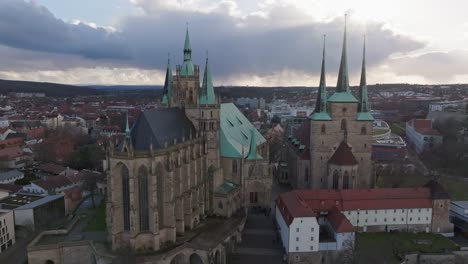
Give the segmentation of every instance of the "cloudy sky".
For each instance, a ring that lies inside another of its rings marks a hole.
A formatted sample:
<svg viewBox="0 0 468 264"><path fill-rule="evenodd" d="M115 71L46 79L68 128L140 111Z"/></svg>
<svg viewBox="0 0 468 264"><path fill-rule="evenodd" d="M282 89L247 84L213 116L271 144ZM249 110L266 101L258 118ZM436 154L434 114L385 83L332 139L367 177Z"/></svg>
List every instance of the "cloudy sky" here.
<svg viewBox="0 0 468 264"><path fill-rule="evenodd" d="M0 78L78 84L162 84L168 53L173 65L181 63L183 43L187 21L190 30L194 62L203 65L208 51L216 85L318 85L323 34L327 35L327 81L330 86L335 85L342 42L344 14L348 13L348 36L349 66L352 84L358 83L364 33L367 40L368 83L468 83L468 16L468 1L463 0L267 0L28 0L0 0Z"/></svg>

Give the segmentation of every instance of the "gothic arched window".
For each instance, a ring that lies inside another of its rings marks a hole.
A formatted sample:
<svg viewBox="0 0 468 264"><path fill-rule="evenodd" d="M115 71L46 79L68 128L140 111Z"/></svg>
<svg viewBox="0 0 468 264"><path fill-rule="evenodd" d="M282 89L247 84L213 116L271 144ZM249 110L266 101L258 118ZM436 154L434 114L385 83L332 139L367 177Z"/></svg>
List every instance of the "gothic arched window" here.
<svg viewBox="0 0 468 264"><path fill-rule="evenodd" d="M309 175L310 177L309 173L309 169L307 166L305 169L304 176L305 182L308 182L309 180Z"/></svg>
<svg viewBox="0 0 468 264"><path fill-rule="evenodd" d="M237 175L237 171L238 167L237 161L238 160L234 159L232 161L232 173L233 175Z"/></svg>
<svg viewBox="0 0 468 264"><path fill-rule="evenodd" d="M121 171L122 185L122 191L123 211L123 222L125 232L130 230L130 196L129 175L129 171L127 167L123 166Z"/></svg>
<svg viewBox="0 0 468 264"><path fill-rule="evenodd" d="M321 133L324 134L326 133L326 128L325 124L322 124L321 129Z"/></svg>
<svg viewBox="0 0 468 264"><path fill-rule="evenodd" d="M361 133L362 135L366 135L367 134L367 130L366 126L362 126L361 129Z"/></svg>
<svg viewBox="0 0 468 264"><path fill-rule="evenodd" d="M139 200L139 209L140 227L140 231L148 231L149 229L149 221L148 190L149 186L148 181L148 175L146 167L141 166L138 172L138 178L139 186L138 184Z"/></svg>
<svg viewBox="0 0 468 264"><path fill-rule="evenodd" d="M346 119L342 119L341 122L341 130L345 130L346 131L347 130L347 126Z"/></svg>
<svg viewBox="0 0 468 264"><path fill-rule="evenodd" d="M333 174L333 189L338 189L339 187L339 176L338 171L335 170Z"/></svg>
<svg viewBox="0 0 468 264"><path fill-rule="evenodd" d="M157 199L158 217L159 229L162 229L164 226L164 185L163 174L161 166L159 166L156 171L157 189Z"/></svg>
<svg viewBox="0 0 468 264"><path fill-rule="evenodd" d="M347 171L344 173L343 182L343 189L349 189L350 187L349 181L350 181L348 172Z"/></svg>

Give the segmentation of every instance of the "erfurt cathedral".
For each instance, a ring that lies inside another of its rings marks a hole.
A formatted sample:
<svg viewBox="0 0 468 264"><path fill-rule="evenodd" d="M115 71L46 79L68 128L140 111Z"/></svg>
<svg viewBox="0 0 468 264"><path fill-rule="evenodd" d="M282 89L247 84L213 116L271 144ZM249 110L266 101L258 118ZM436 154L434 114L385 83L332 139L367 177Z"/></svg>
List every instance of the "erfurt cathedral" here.
<svg viewBox="0 0 468 264"><path fill-rule="evenodd" d="M108 170L107 227L113 250L128 249L136 251L145 250L159 250L164 244L176 242L176 236L195 228L210 214L228 218L241 208L254 206L269 207L272 181L268 145L265 139L241 112L232 103L222 104L214 91L210 66L207 58L203 75L203 79L200 84L200 67L192 63L192 52L188 30L187 29L183 51L183 63L175 68L175 76L171 65L168 61L163 95L161 99L161 107L142 112L134 124L130 127L128 121L123 142L110 144L107 157Z"/></svg>

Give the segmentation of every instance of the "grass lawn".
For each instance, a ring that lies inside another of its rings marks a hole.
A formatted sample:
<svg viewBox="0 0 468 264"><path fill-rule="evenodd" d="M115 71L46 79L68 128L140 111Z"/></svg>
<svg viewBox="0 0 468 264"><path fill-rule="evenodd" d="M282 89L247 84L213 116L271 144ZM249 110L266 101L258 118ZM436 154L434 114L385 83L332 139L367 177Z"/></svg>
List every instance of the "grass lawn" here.
<svg viewBox="0 0 468 264"><path fill-rule="evenodd" d="M374 129L373 131L373 135L380 135L384 134L388 132L388 129Z"/></svg>
<svg viewBox="0 0 468 264"><path fill-rule="evenodd" d="M96 231L106 231L106 221L105 204L104 202L95 208L91 210L93 211L88 215L88 220L87 218L88 223L84 230L85 231L91 232Z"/></svg>
<svg viewBox="0 0 468 264"><path fill-rule="evenodd" d="M405 126L406 126L404 122L400 122L402 123L393 123L389 124L390 127L393 133L396 134L400 136L404 136L405 134Z"/></svg>
<svg viewBox="0 0 468 264"><path fill-rule="evenodd" d="M358 233L356 236L356 252L359 263L400 263L398 256L401 254L418 252L425 253L441 253L459 249L457 245L449 239L439 235L427 233ZM415 242L418 241L428 241L428 244L419 244Z"/></svg>

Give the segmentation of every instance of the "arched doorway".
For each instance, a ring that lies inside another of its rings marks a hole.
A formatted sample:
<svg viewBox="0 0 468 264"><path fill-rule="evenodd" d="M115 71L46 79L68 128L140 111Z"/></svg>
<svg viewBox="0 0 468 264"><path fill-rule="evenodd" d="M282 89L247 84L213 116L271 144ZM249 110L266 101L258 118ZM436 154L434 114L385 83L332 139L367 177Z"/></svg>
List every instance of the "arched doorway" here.
<svg viewBox="0 0 468 264"><path fill-rule="evenodd" d="M183 264L187 263L185 261L185 255L181 253L177 255L171 260L170 264Z"/></svg>
<svg viewBox="0 0 468 264"><path fill-rule="evenodd" d="M198 254L194 253L191 255L190 256L189 261L190 259L190 264L203 264L203 262L201 258Z"/></svg>
<svg viewBox="0 0 468 264"><path fill-rule="evenodd" d="M215 264L219 264L223 263L221 261L221 255L219 250L217 250L215 254L214 263Z"/></svg>

